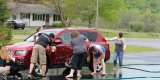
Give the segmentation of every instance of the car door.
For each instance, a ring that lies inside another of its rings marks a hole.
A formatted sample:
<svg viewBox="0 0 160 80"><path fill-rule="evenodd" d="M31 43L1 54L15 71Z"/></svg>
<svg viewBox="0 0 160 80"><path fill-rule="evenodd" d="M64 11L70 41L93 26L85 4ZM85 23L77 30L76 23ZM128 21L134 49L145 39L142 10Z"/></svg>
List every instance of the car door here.
<svg viewBox="0 0 160 80"><path fill-rule="evenodd" d="M56 59L57 62L55 63L61 64L69 61L72 55L72 49L71 51L70 46L71 36L70 38L71 32L65 32L63 33L59 36L57 37L62 40L62 43L57 45L56 47L57 47L56 53L57 52L55 55Z"/></svg>

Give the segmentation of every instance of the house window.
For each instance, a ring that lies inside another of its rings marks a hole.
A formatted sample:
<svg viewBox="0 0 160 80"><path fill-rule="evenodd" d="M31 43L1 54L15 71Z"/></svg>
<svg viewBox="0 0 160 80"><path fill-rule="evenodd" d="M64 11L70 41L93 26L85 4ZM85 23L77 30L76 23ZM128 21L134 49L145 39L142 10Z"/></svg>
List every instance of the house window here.
<svg viewBox="0 0 160 80"><path fill-rule="evenodd" d="M13 20L16 20L16 15L13 14L12 17Z"/></svg>
<svg viewBox="0 0 160 80"><path fill-rule="evenodd" d="M30 18L30 14L28 13L21 13L21 19L29 19Z"/></svg>
<svg viewBox="0 0 160 80"><path fill-rule="evenodd" d="M53 14L53 21L61 21L60 15Z"/></svg>
<svg viewBox="0 0 160 80"><path fill-rule="evenodd" d="M33 19L39 21L43 21L43 14L34 14L34 15Z"/></svg>

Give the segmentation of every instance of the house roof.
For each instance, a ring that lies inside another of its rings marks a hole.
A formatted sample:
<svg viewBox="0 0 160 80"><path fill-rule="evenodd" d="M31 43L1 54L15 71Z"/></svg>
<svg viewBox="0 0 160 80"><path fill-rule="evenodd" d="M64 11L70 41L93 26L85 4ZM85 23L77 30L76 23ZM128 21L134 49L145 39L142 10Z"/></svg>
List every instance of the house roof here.
<svg viewBox="0 0 160 80"><path fill-rule="evenodd" d="M17 12L24 13L33 13L46 14L58 14L58 11L54 8L39 4L31 4L17 3L8 3L8 8L9 6L10 10L11 8L13 13Z"/></svg>

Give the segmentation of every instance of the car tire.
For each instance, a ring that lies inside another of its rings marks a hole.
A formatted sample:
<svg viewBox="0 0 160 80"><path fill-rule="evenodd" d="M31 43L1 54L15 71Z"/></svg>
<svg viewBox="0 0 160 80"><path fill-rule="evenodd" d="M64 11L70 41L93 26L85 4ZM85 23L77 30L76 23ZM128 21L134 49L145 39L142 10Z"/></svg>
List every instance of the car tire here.
<svg viewBox="0 0 160 80"><path fill-rule="evenodd" d="M24 30L24 28L20 28L23 30Z"/></svg>
<svg viewBox="0 0 160 80"><path fill-rule="evenodd" d="M42 77L41 64L40 66L39 60L34 66L32 73L33 76L38 77ZM48 62L46 62L46 72L45 73L49 72L48 71L48 69L49 65ZM47 61L47 59L45 60Z"/></svg>
<svg viewBox="0 0 160 80"><path fill-rule="evenodd" d="M19 72L21 70L17 69L10 69L10 73L13 73L14 74Z"/></svg>
<svg viewBox="0 0 160 80"><path fill-rule="evenodd" d="M93 60L92 57L89 63L89 66L88 67L91 72L95 71L94 70L93 65ZM97 63L97 67L96 72L98 72L102 71L102 67L101 63Z"/></svg>

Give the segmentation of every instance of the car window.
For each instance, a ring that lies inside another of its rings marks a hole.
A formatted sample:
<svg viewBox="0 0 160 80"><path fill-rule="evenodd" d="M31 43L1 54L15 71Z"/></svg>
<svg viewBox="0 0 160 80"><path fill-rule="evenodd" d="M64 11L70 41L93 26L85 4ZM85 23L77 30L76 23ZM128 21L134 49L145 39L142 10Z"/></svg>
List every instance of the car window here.
<svg viewBox="0 0 160 80"><path fill-rule="evenodd" d="M31 42L35 41L34 40L34 33L33 35L32 35L23 41ZM48 34L53 33L55 36L57 32L50 32L40 31L36 33L35 34L40 33L44 33L50 35ZM40 37L36 37L36 41L38 38Z"/></svg>
<svg viewBox="0 0 160 80"><path fill-rule="evenodd" d="M63 34L58 37L59 38L62 40L62 44L70 44L71 38L71 32L67 32Z"/></svg>
<svg viewBox="0 0 160 80"><path fill-rule="evenodd" d="M22 21L18 20L13 20L17 23L24 23Z"/></svg>
<svg viewBox="0 0 160 80"><path fill-rule="evenodd" d="M99 33L93 32L88 32L89 38L88 37L89 41L94 42L96 41L98 34Z"/></svg>
<svg viewBox="0 0 160 80"><path fill-rule="evenodd" d="M87 33L88 32L78 32L83 35L90 41L89 37Z"/></svg>

